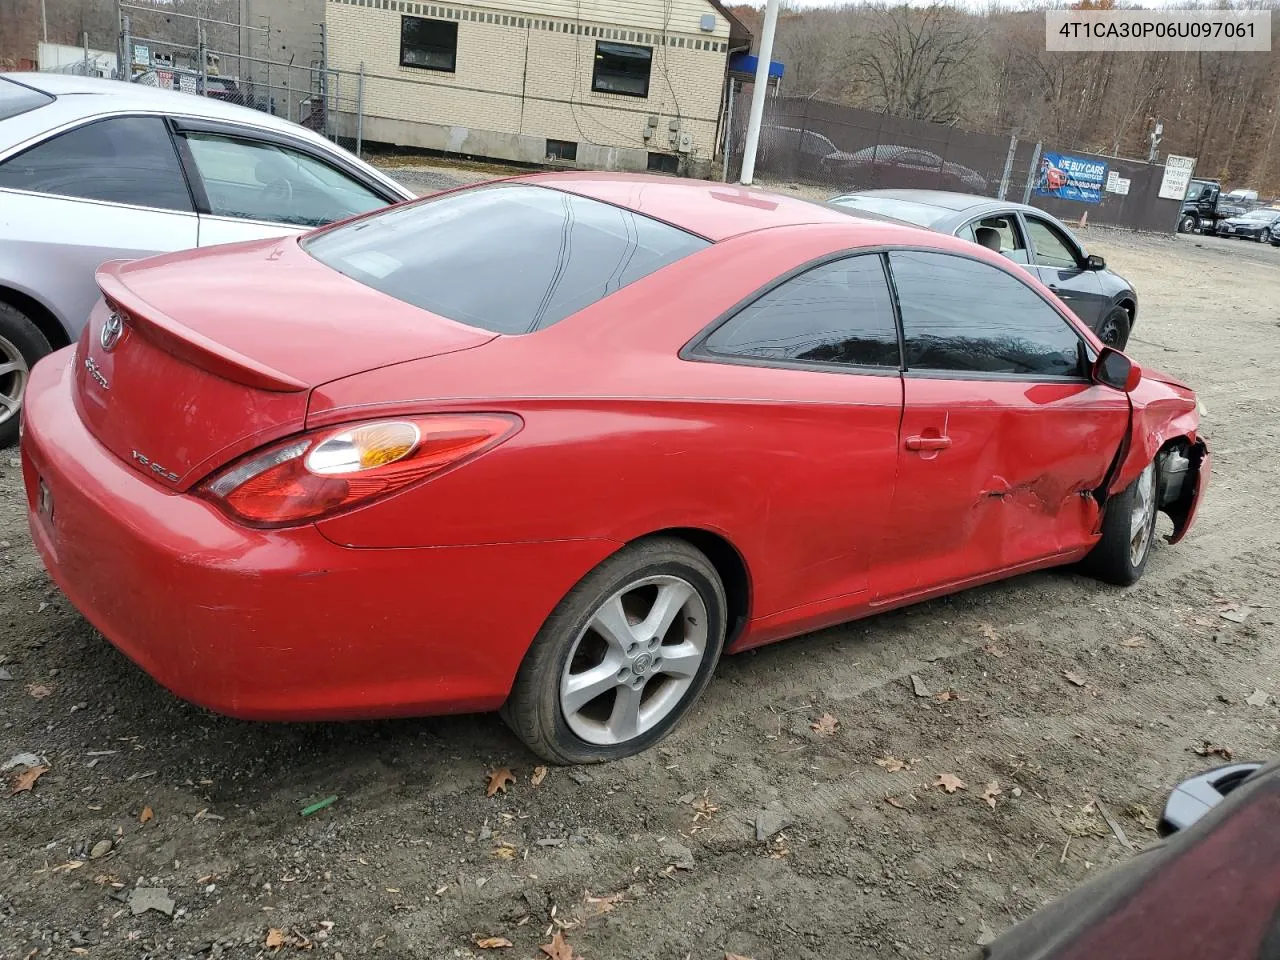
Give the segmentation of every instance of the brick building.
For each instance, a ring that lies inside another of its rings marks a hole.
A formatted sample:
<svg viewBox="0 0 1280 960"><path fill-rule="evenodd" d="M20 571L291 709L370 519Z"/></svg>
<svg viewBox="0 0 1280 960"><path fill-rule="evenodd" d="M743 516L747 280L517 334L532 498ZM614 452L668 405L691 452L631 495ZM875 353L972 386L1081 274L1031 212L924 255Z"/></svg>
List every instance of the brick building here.
<svg viewBox="0 0 1280 960"><path fill-rule="evenodd" d="M476 156L536 163L552 158L568 165L630 170L658 169L698 174L706 171L715 155L728 55L750 45L747 30L716 0L520 0L413 2L409 0L327 0L328 65L344 71L364 70L363 131L364 139ZM340 117L345 134L355 132L352 114Z"/></svg>

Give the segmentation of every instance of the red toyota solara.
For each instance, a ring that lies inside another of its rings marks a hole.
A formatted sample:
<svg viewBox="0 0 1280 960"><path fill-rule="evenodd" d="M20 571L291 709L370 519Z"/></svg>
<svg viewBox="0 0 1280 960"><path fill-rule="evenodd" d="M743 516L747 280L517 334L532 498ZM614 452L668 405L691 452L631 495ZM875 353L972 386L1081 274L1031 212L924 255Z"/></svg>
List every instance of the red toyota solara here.
<svg viewBox="0 0 1280 960"><path fill-rule="evenodd" d="M1023 571L1082 561L1108 583L1131 584L1147 564L1159 510L1172 518L1174 541L1190 526L1210 469L1192 390L1105 347L1026 271L979 246L899 223L737 187L640 175L533 175L434 195L309 234L106 265L97 274L104 297L79 342L38 364L29 382L22 452L32 537L54 581L107 638L174 693L223 713L254 719L357 718L501 709L512 728L545 759L586 763L633 754L665 736L705 688L719 656Z"/></svg>

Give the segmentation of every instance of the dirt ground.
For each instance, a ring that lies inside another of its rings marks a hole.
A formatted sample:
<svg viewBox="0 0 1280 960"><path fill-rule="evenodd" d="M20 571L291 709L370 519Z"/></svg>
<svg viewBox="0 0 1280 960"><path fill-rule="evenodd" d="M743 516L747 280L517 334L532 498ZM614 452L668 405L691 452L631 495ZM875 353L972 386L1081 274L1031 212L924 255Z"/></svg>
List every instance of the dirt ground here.
<svg viewBox="0 0 1280 960"><path fill-rule="evenodd" d="M1130 590L1112 589L1067 571L1032 575L725 660L700 705L668 740L649 754L605 767L553 769L534 786L535 762L495 716L334 725L262 725L224 719L177 701L108 645L50 585L29 543L16 451L0 451L0 764L19 751L41 755L50 767L29 792L0 791L0 959L290 956L309 946L316 957L534 957L556 929L585 960L720 960L727 952L759 960L960 956L1110 864L1130 856L1099 814L1103 805L1136 849L1154 840L1153 823L1170 784L1219 760L1196 755L1206 744L1256 759L1276 753L1280 664L1276 608L1280 529L1273 519L1280 460L1280 256L1267 247L1192 238L1142 239L1092 228L1087 241L1138 289L1142 306L1130 352L1189 381L1202 393L1215 479L1194 533L1176 548L1159 543L1143 581ZM163 887L173 912L131 912L131 890ZM403 173L423 190L478 173L421 169ZM486 798L486 774L506 766L516 775L506 792ZM947 773L967 785L952 794L931 786ZM762 810L782 832L757 840ZM839 720L833 734L810 728L825 713ZM512 949L478 947L487 936L510 939ZM303 807L336 796L332 805L304 817Z"/></svg>

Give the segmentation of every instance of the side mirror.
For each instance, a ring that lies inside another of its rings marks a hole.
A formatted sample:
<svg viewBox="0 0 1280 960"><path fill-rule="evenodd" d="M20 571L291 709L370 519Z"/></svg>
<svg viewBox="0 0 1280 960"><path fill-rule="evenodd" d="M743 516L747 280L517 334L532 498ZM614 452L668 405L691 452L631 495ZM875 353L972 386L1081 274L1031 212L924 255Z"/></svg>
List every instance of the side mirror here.
<svg viewBox="0 0 1280 960"><path fill-rule="evenodd" d="M1157 830L1162 837L1186 829L1193 825L1263 765L1258 763L1240 763L1222 767L1194 777L1179 784L1168 798Z"/></svg>
<svg viewBox="0 0 1280 960"><path fill-rule="evenodd" d="M1106 263L1104 258L1098 255L1090 255L1086 256L1086 269L1095 271L1106 270Z"/></svg>
<svg viewBox="0 0 1280 960"><path fill-rule="evenodd" d="M1141 368L1124 354L1110 347L1104 346L1094 362L1091 375L1094 382L1128 393L1135 389L1141 380L1142 374Z"/></svg>

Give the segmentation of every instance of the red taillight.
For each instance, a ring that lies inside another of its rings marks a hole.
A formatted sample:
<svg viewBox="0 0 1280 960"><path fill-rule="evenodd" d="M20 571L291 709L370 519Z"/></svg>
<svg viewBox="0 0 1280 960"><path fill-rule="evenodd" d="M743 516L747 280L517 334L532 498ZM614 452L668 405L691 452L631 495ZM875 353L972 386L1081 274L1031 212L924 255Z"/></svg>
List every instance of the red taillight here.
<svg viewBox="0 0 1280 960"><path fill-rule="evenodd" d="M393 492L491 448L513 434L522 424L516 416L496 414L442 414L389 420L379 420L328 428L281 442L251 454L203 483L199 491L236 519L257 526L279 526L314 520Z"/></svg>

